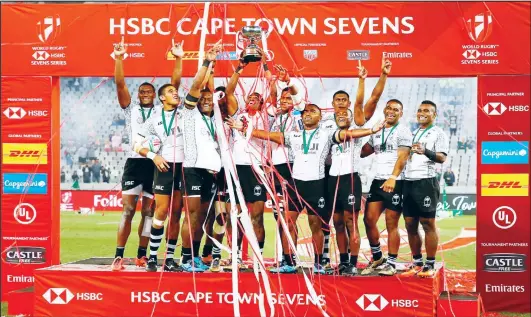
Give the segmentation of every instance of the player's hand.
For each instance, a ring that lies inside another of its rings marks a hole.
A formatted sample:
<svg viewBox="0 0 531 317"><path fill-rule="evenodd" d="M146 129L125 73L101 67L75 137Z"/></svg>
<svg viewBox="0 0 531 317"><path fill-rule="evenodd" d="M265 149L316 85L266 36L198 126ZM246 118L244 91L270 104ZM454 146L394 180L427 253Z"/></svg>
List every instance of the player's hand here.
<svg viewBox="0 0 531 317"><path fill-rule="evenodd" d="M122 36L121 39L120 43L114 45L114 54L115 58L123 58L124 55L127 51L127 44L124 44L124 36Z"/></svg>
<svg viewBox="0 0 531 317"><path fill-rule="evenodd" d="M391 71L392 64L391 61L383 57L385 56L382 53L382 73L386 75L389 75Z"/></svg>
<svg viewBox="0 0 531 317"><path fill-rule="evenodd" d="M264 64L267 62L267 56L263 50L262 48L258 47L257 50L260 54L261 58L261 63Z"/></svg>
<svg viewBox="0 0 531 317"><path fill-rule="evenodd" d="M364 66L362 66L361 61L357 61L359 62L357 67L358 71L358 76L360 79L364 79L368 76L368 72Z"/></svg>
<svg viewBox="0 0 531 317"><path fill-rule="evenodd" d="M374 134L378 132L383 129L383 128L385 125L386 121L384 120L381 121L377 123L371 128L371 132Z"/></svg>
<svg viewBox="0 0 531 317"><path fill-rule="evenodd" d="M244 52L243 50L240 55L239 63L239 67L243 69L244 68L248 65L248 62L245 61L243 56Z"/></svg>
<svg viewBox="0 0 531 317"><path fill-rule="evenodd" d="M225 121L227 125L231 128L239 131L244 132L244 127L243 122L242 122L231 117L227 117L227 118Z"/></svg>
<svg viewBox="0 0 531 317"><path fill-rule="evenodd" d="M394 191L396 184L396 180L392 178L390 178L384 182L380 188L382 188L384 192L391 193Z"/></svg>
<svg viewBox="0 0 531 317"><path fill-rule="evenodd" d="M168 163L162 156L158 155L156 155L153 160L154 163L157 169L161 172L167 172L169 168L169 164Z"/></svg>
<svg viewBox="0 0 531 317"><path fill-rule="evenodd" d="M214 61L219 53L222 49L221 42L222 40L220 39L211 49L207 51L205 55L205 59L209 61Z"/></svg>
<svg viewBox="0 0 531 317"><path fill-rule="evenodd" d="M412 147L412 152L417 154L424 155L425 153L425 147L420 143L414 143Z"/></svg>
<svg viewBox="0 0 531 317"><path fill-rule="evenodd" d="M184 40L183 40L179 43L175 43L174 39L172 39L172 45L171 52L174 57L178 58L182 58L184 55L183 44Z"/></svg>
<svg viewBox="0 0 531 317"><path fill-rule="evenodd" d="M278 72L277 76L277 80L284 82L288 84L289 84L290 80L290 78L287 70L281 65L275 65L274 67L277 72Z"/></svg>

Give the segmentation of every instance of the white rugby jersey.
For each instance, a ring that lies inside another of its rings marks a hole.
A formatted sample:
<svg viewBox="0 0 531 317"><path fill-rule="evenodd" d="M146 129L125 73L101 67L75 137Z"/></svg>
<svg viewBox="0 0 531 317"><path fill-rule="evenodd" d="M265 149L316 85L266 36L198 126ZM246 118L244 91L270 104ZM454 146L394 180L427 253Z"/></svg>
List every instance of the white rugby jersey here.
<svg viewBox="0 0 531 317"><path fill-rule="evenodd" d="M299 131L298 125L295 118L291 112L290 113L281 115L280 114L270 118L273 118L270 130L272 132L280 132L287 133L293 131ZM272 142L271 147L272 147L271 151L272 161L274 165L283 164L293 161L293 154L288 148L283 145Z"/></svg>
<svg viewBox="0 0 531 317"><path fill-rule="evenodd" d="M160 108L150 116L146 123L145 130L146 135L155 135L159 137L161 141L161 147L157 154L161 155L166 161L180 163L184 161L184 146L183 135L179 123L182 119L182 115L180 109L175 109L171 111L166 111ZM162 116L164 116L167 128L170 130L168 135L164 127L164 122Z"/></svg>
<svg viewBox="0 0 531 317"><path fill-rule="evenodd" d="M261 165L265 161L268 156L267 149L267 141L266 141L251 137L247 141L247 136L235 129L232 129L232 138L233 142L232 149L233 160L236 165L251 165L251 159L257 164ZM248 126L246 133L248 134L252 133L251 124L253 129L264 130L268 127L268 114L257 112L252 118L247 112L239 114L235 119L244 123L243 124Z"/></svg>
<svg viewBox="0 0 531 317"><path fill-rule="evenodd" d="M374 148L376 172L375 179L382 180L387 180L391 176L398 157L398 147L411 147L412 143L412 136L411 132L405 124L398 123L396 126L383 129L376 133L371 135L368 141L368 143ZM396 178L399 180L403 179L404 171ZM383 134L385 139L381 138Z"/></svg>
<svg viewBox="0 0 531 317"><path fill-rule="evenodd" d="M349 174L359 172L359 169L361 157L360 156L363 143L363 138L356 138L345 142L345 146L333 144L330 155L327 159L327 164L331 165L329 174L332 176L336 176ZM335 121L335 115L327 116L327 120L322 122L320 127L334 132L339 129ZM357 129L361 129L362 127L357 126L353 121L349 129L350 130ZM340 148L343 148L343 152L341 152Z"/></svg>
<svg viewBox="0 0 531 317"><path fill-rule="evenodd" d="M418 129L413 132L413 143L421 143L425 148L434 152L442 152L448 154L449 150L449 140L447 135L439 126L433 126L428 129ZM424 155L413 153L407 165L405 175L405 180L416 180L436 177L436 163L430 160Z"/></svg>
<svg viewBox="0 0 531 317"><path fill-rule="evenodd" d="M221 160L215 127L214 118L203 115L197 108L191 109L184 107L182 110L182 118L180 122L180 127L183 132L184 148L185 155L183 165L185 167L190 167L206 169L212 171L219 172L221 168Z"/></svg>
<svg viewBox="0 0 531 317"><path fill-rule="evenodd" d="M136 153L133 149L134 141L137 134L142 133L146 120L151 117L156 110L161 109L159 106L155 106L148 108L140 106L139 101L134 102L130 102L132 103L124 109L122 109L125 117L126 123L126 130L129 137L129 142L130 148L128 149L129 153L129 158L143 158L140 154Z"/></svg>
<svg viewBox="0 0 531 317"><path fill-rule="evenodd" d="M310 181L323 179L325 176L325 160L330 151L335 131L318 128L313 130L291 131L284 134L285 144L293 153L294 158L293 165L293 171L292 178L303 181ZM308 146L308 153L304 154L303 141L303 134L306 134L306 143Z"/></svg>

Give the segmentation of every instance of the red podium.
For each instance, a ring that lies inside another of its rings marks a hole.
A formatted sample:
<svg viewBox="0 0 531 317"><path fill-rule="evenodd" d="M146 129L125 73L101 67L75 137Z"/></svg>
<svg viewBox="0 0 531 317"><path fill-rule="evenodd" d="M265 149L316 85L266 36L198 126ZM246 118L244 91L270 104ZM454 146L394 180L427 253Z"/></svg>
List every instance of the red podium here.
<svg viewBox="0 0 531 317"><path fill-rule="evenodd" d="M240 304L240 316L260 316L259 301L260 297L265 295L263 285L259 285L253 273L239 273L238 290L237 297L233 294L231 273L149 273L133 266L127 266L126 270L119 272L111 272L110 265L79 264L79 262L35 270L35 307L34 316L76 317L101 316L234 316L233 302L237 300ZM302 274L281 275L268 273L274 307L276 316L323 316L318 305L330 316L436 316L437 302L443 283L443 269L439 267L435 278L401 277L358 276L350 277L327 275L317 275L309 276L318 297L310 296ZM265 298L264 305L268 317L271 310Z"/></svg>

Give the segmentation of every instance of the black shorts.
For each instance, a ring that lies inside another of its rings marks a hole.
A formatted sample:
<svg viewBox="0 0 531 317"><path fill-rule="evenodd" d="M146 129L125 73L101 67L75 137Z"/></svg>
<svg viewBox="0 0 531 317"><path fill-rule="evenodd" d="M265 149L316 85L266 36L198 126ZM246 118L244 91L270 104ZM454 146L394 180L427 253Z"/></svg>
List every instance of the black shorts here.
<svg viewBox="0 0 531 317"><path fill-rule="evenodd" d="M250 165L236 165L236 169L238 176L240 184L246 203L253 203L259 201L266 202L266 190L262 183L257 179L257 175L255 175L255 172ZM235 191L236 197L236 204L240 204L236 193ZM227 202L229 202L229 197L227 197Z"/></svg>
<svg viewBox="0 0 531 317"><path fill-rule="evenodd" d="M440 185L436 178L429 178L413 181L404 181L403 192L403 209L404 217L413 217L434 218L436 217L437 205L440 199Z"/></svg>
<svg viewBox="0 0 531 317"><path fill-rule="evenodd" d="M155 194L166 195L172 195L172 187L174 192L175 191L181 190L182 172L182 163L177 163L167 162L170 167L167 172L161 172L155 168L154 181L154 190ZM174 171L174 165L175 167L175 174Z"/></svg>
<svg viewBox="0 0 531 317"><path fill-rule="evenodd" d="M214 175L216 188L216 192L217 196L223 199L227 196L228 196L227 191L227 183L226 181L224 168L221 168L220 172Z"/></svg>
<svg viewBox="0 0 531 317"><path fill-rule="evenodd" d="M398 212L402 212L402 204L403 206L402 194L403 180L397 180L394 191L391 193L384 192L383 188L379 188L385 183L386 180L382 180L374 179L371 185L369 193L367 196L366 203L367 205L372 202L383 202L384 208Z"/></svg>
<svg viewBox="0 0 531 317"><path fill-rule="evenodd" d="M335 212L351 211L360 211L361 207L362 187L361 180L358 173L355 173L338 176L329 176L327 189L328 195L328 202L329 208L333 208L334 200L335 198ZM339 179L339 185L338 182L338 177ZM336 187L337 189L337 195L336 192Z"/></svg>
<svg viewBox="0 0 531 317"><path fill-rule="evenodd" d="M297 200L297 194L295 190L295 184L291 173L287 163L275 165L276 172L273 172L274 179L275 185L275 190L278 197L283 197L284 191L283 187L285 186L285 189L288 196L283 199L288 201L288 210L292 211L296 210L297 206L294 201ZM283 205L281 210L286 210ZM276 212L276 207L274 207L274 212ZM272 206L275 206L274 202Z"/></svg>
<svg viewBox="0 0 531 317"><path fill-rule="evenodd" d="M321 218L326 219L328 213L326 203L327 205L326 196L326 183L325 179L316 180L310 181L303 181L295 179L295 183L300 199L299 201L299 197L293 199L297 209L291 211L296 211L301 212L306 206L308 215L319 215Z"/></svg>
<svg viewBox="0 0 531 317"><path fill-rule="evenodd" d="M189 168L185 167L183 180L185 193L184 195L188 197L201 197L201 201L205 202L210 201L215 193L215 183L214 175L207 170L202 168Z"/></svg>
<svg viewBox="0 0 531 317"><path fill-rule="evenodd" d="M155 166L151 159L143 158L128 158L125 164L121 182L122 190L122 195L140 195L143 191L143 195L149 198L153 198L154 193L153 188Z"/></svg>

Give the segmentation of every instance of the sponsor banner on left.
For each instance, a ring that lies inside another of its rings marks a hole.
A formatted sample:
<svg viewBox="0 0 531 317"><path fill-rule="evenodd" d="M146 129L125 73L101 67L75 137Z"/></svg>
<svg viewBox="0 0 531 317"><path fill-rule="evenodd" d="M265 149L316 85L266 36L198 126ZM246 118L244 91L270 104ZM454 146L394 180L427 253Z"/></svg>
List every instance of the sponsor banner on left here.
<svg viewBox="0 0 531 317"><path fill-rule="evenodd" d="M48 164L48 148L46 143L40 143L36 144L32 143L2 143L3 160L3 164L24 165L31 165Z"/></svg>
<svg viewBox="0 0 531 317"><path fill-rule="evenodd" d="M62 190L61 192L60 211L79 211L83 208L94 209L94 211L115 211L119 212L123 211L123 208L121 191L95 190Z"/></svg>
<svg viewBox="0 0 531 317"><path fill-rule="evenodd" d="M23 237L23 241L14 230L10 233L3 230L2 234L1 249L1 260L2 278L1 282L2 290L2 297L9 292L14 290L21 289L26 287L33 286L34 280L34 270L41 268L51 266L51 241L47 235L31 235L31 233L27 233L28 237Z"/></svg>
<svg viewBox="0 0 531 317"><path fill-rule="evenodd" d="M50 224L52 220L51 209L49 202L49 197L42 195L29 195L25 196L17 195L5 195L2 199L2 206L1 217L3 230L19 232L32 232L36 231L43 232L49 232Z"/></svg>
<svg viewBox="0 0 531 317"><path fill-rule="evenodd" d="M36 173L32 174L28 173L3 173L2 178L3 183L2 186L2 194L26 194L30 195L35 194L46 195L48 192L48 174L44 173Z"/></svg>

